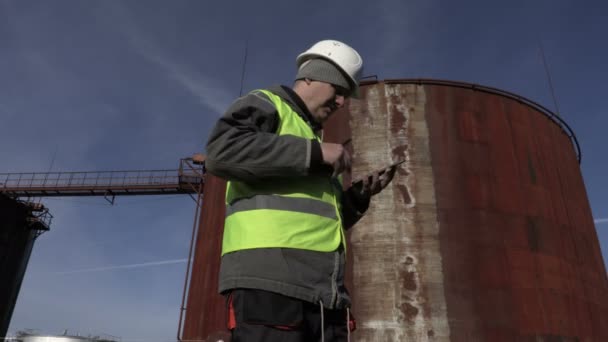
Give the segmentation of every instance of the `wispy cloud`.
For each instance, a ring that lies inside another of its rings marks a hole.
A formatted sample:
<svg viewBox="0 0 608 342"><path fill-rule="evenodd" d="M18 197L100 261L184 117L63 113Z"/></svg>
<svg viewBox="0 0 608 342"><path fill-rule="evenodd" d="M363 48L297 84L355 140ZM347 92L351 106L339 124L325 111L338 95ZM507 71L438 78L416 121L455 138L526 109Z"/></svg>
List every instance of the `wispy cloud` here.
<svg viewBox="0 0 608 342"><path fill-rule="evenodd" d="M66 271L55 272L52 274L60 275L95 272L115 270L128 269L157 266L172 264L184 263L188 261L187 257L186 259L179 259L158 261L152 262L132 264L110 266L91 268L82 269Z"/></svg>
<svg viewBox="0 0 608 342"><path fill-rule="evenodd" d="M167 77L171 79L196 98L202 104L210 108L216 113L221 114L227 107L236 95L229 92L220 86L218 81L208 76L202 74L193 68L186 65L177 63L165 52L156 45L154 41L146 36L135 23L127 8L117 3L113 3L113 11L119 19L119 24L123 27L123 31L126 35L133 49L147 61L158 66L165 71Z"/></svg>
<svg viewBox="0 0 608 342"><path fill-rule="evenodd" d="M608 223L608 218L600 218L598 219L594 219L594 223L598 224L607 223Z"/></svg>
<svg viewBox="0 0 608 342"><path fill-rule="evenodd" d="M198 99L200 103L209 107L215 112L219 114L223 113L229 104L231 99L232 95L219 87L217 82L201 76L197 76L193 70L189 70L184 66L175 63L159 53L155 53L150 47L143 44L139 46L138 52L149 61L156 64L166 71L167 76L175 81L182 86L186 90Z"/></svg>

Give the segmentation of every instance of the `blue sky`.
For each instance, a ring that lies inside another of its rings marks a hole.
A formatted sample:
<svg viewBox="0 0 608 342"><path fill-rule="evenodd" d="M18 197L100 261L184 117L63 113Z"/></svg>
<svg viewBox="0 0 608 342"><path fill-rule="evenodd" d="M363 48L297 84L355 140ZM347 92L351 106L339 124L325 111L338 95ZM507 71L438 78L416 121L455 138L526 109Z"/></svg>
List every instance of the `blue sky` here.
<svg viewBox="0 0 608 342"><path fill-rule="evenodd" d="M365 74L381 78L439 78L483 84L517 93L554 110L538 47L539 39L544 46L561 114L575 132L584 153L581 167L604 255L608 250L608 197L605 193L608 162L605 156L605 132L608 122L604 106L608 53L606 41L608 3L597 1L360 1L154 1L0 0L0 148L1 172L58 171L115 170L176 168L180 158L202 150L211 126L239 91L245 41L249 39L249 52L244 91L277 83L290 84L295 72L295 56L316 41L329 38L343 40L359 50L365 61ZM112 207L101 198L60 198L43 200L55 217L51 230L37 240L9 331L29 328L50 334L64 331L121 336L123 340L174 341L195 204L188 196L118 198ZM98 270L103 267L141 264L137 267Z"/></svg>

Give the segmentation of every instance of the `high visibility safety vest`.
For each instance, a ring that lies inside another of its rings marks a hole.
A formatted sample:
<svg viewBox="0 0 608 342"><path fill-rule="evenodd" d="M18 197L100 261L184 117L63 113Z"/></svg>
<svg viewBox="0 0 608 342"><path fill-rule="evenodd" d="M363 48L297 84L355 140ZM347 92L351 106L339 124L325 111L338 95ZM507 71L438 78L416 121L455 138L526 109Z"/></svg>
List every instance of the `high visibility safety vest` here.
<svg viewBox="0 0 608 342"><path fill-rule="evenodd" d="M300 178L266 181L254 184L232 181L227 182L226 199L226 214L222 250L222 255L239 250L259 248L291 248L327 252L336 250L344 240L341 213L341 199L342 191L340 179L326 177L305 176ZM291 135L321 141L308 124L285 102L278 96L266 90L258 90L269 98L276 108L280 119L277 135Z"/></svg>

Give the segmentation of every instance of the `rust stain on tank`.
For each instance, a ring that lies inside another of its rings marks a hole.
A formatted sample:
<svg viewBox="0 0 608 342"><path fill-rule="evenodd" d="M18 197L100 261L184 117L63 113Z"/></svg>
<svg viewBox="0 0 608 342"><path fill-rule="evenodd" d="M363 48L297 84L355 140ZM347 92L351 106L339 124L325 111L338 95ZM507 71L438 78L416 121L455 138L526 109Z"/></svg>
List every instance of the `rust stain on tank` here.
<svg viewBox="0 0 608 342"><path fill-rule="evenodd" d="M397 158L395 159L403 159L406 157L406 153L409 145L405 144L401 146L397 146L392 149L393 156Z"/></svg>
<svg viewBox="0 0 608 342"><path fill-rule="evenodd" d="M412 204L412 199L410 195L409 190L406 186L402 185L397 185L398 190L402 197L405 204Z"/></svg>
<svg viewBox="0 0 608 342"><path fill-rule="evenodd" d="M443 310L441 288L427 283L441 283L440 269L434 265L440 260L437 243L425 243L423 236L437 233L437 220L432 209L434 201L432 172L429 158L424 155L428 149L428 134L424 117L424 95L421 89L404 87L400 85L377 84L366 89L364 101L350 103L351 125L354 149L354 159L353 174L364 174L388 165L397 160L407 160L398 170L392 184L373 200L368 213L351 233L351 239L354 262L353 280L354 310L360 322L361 330L355 334L358 340L410 340L423 341L429 338L428 332L433 331L435 336L448 336L447 326L443 321L427 319L435 312ZM373 126L356 118L374 116ZM413 142L419 147L412 150ZM368 278L372 273L374 281ZM418 186L419 182L428 186Z"/></svg>
<svg viewBox="0 0 608 342"><path fill-rule="evenodd" d="M401 310L404 314L406 319L410 321L413 321L416 316L418 315L420 310L412 305L408 303L405 303L401 304Z"/></svg>
<svg viewBox="0 0 608 342"><path fill-rule="evenodd" d="M411 271L407 272L404 272L403 275L404 282L403 283L405 289L410 291L414 291L417 290L418 284L417 286L416 276L415 272Z"/></svg>

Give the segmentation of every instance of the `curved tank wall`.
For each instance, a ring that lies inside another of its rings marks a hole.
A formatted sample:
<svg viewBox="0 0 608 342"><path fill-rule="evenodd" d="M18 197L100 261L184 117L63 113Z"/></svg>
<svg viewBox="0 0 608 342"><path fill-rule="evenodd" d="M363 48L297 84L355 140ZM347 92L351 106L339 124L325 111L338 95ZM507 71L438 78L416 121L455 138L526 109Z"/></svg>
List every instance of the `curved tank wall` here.
<svg viewBox="0 0 608 342"><path fill-rule="evenodd" d="M608 341L608 327L601 322L608 308L608 281L577 159L577 153L567 132L538 108L510 96L471 85L444 82L395 80L363 86L363 101L351 101L349 109L355 162L352 174L363 174L399 158L408 160L391 185L372 202L369 212L352 232L354 311L360 322L358 337L364 340L524 341L549 340L574 341Z"/></svg>
<svg viewBox="0 0 608 342"><path fill-rule="evenodd" d="M602 323L608 312L608 280L577 159L580 153L568 129L541 107L516 96L493 89L461 83L424 80L395 80L363 84L361 100L350 100L348 107L336 114L326 125L325 141L342 142L352 136L353 177L358 177L400 158L407 160L389 187L374 199L366 216L349 233L350 287L354 300L353 311L358 321L357 340L474 341L608 341L608 326ZM224 303L217 294L216 274L223 215L223 194L217 195L206 186L204 206L217 210L203 210L197 245L183 338L202 338L224 328Z"/></svg>
<svg viewBox="0 0 608 342"><path fill-rule="evenodd" d="M225 330L227 314L223 297L218 294L218 277L225 210L225 191L226 185L225 181L210 174L205 174L203 203L200 213L199 223L195 246L195 250L190 278L183 329L183 333L178 338L185 341L207 340L209 336Z"/></svg>

